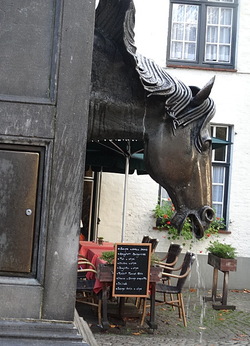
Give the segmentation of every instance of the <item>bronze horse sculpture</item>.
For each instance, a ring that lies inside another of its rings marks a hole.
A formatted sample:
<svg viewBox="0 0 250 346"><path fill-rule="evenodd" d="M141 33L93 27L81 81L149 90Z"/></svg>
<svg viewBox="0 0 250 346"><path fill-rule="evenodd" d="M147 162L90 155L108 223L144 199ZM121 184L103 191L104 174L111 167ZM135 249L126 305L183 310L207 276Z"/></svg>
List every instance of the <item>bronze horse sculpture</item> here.
<svg viewBox="0 0 250 346"><path fill-rule="evenodd" d="M185 85L180 81L170 76L167 71L152 61L138 54L134 45L134 26L135 8L132 0L100 0L96 13L92 74L92 84L89 113L88 141L107 139L135 139L144 141L144 154L147 171L151 177L168 191L176 210L172 223L180 232L187 216L191 219L194 233L197 238L201 238L213 219L214 213L211 207L211 140L209 128L209 122L214 114L214 103L209 97L213 83L213 79L202 89Z"/></svg>

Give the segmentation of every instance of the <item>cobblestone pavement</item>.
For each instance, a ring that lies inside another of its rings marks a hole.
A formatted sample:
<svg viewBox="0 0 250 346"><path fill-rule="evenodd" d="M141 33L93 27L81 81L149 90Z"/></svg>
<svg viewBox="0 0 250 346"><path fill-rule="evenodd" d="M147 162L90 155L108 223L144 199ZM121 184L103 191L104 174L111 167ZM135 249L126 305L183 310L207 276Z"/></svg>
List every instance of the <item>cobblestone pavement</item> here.
<svg viewBox="0 0 250 346"><path fill-rule="evenodd" d="M140 328L140 319L127 319L125 323L110 317L110 327L107 332L97 325L96 312L89 312L86 314L83 310L78 313L87 321L92 331L97 342L101 346L106 346L139 345L143 346L154 345L161 346L165 345L176 346L189 346L202 345L206 346L233 345L250 345L250 290L230 290L228 293L228 305L232 305L236 306L236 310L215 310L212 306L212 302L204 302L203 296L211 296L211 291L204 291L193 289L186 289L183 293L188 325L186 329L179 318L177 310L173 310L168 306L156 306L156 321L158 326L157 330L153 331L148 327L146 323Z"/></svg>

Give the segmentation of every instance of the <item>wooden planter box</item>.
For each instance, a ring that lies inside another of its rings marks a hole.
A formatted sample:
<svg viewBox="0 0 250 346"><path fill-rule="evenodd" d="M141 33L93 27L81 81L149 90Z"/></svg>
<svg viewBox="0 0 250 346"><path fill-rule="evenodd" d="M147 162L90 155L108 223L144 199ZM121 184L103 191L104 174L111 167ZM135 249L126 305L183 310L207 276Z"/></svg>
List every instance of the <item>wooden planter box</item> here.
<svg viewBox="0 0 250 346"><path fill-rule="evenodd" d="M218 257L210 253L208 255L208 264L219 270L224 272L229 271L236 271L237 267L237 260L235 259L226 259Z"/></svg>
<svg viewBox="0 0 250 346"><path fill-rule="evenodd" d="M97 270L97 277L100 281L101 282L111 282L113 281L114 265L110 264L99 264Z"/></svg>
<svg viewBox="0 0 250 346"><path fill-rule="evenodd" d="M217 310L227 309L234 310L236 307L233 305L227 305L228 285L229 275L229 271L236 271L237 264L237 260L235 259L226 259L218 257L210 253L208 255L208 264L214 267L213 276L212 296L210 297L204 297L205 301L214 301L212 302L220 301L221 305L213 304L213 308ZM217 297L217 288L218 274L218 270L222 271L224 275L222 297Z"/></svg>

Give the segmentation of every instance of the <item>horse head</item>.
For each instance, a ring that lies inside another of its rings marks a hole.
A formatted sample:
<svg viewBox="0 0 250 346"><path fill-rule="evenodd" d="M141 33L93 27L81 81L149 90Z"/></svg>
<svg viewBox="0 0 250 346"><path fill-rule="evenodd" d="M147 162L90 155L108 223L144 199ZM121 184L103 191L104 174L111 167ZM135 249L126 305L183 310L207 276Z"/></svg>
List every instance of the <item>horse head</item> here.
<svg viewBox="0 0 250 346"><path fill-rule="evenodd" d="M211 207L211 192L212 188L211 183L211 139L210 135L209 122L214 113L214 105L212 100L208 97L214 81L212 80L201 90L195 87L190 87L186 92L188 96L185 104L177 112L174 108L178 105L172 100L166 103L166 111L160 122L158 117L152 123L151 109L154 109L153 104L157 101L157 97L153 97L148 101L147 114L145 120L145 157L147 169L152 178L167 190L175 207L176 212L171 222L180 232L187 217L191 219L193 231L197 238L203 237L205 231L209 226L214 217L214 213ZM147 122L147 117L151 120Z"/></svg>

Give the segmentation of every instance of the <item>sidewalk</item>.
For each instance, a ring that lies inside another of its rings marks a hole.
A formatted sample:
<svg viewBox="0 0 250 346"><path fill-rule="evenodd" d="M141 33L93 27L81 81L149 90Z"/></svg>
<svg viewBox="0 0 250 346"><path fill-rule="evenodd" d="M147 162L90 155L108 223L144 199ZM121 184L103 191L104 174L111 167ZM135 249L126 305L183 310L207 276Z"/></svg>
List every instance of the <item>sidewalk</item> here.
<svg viewBox="0 0 250 346"><path fill-rule="evenodd" d="M188 325L186 329L179 318L178 313L167 306L156 306L156 321L158 325L158 329L154 331L150 330L146 323L140 328L140 319L127 319L126 323L110 318L110 327L108 331L104 331L97 324L96 312L83 305L78 310L80 315L85 319L93 333L98 345L103 346L120 346L124 345L128 346L137 345L143 346L154 345L188 346L201 345L209 346L230 345L250 345L250 290L230 290L228 293L228 305L235 305L237 310L213 310L211 302L203 302L203 296L211 296L211 292L193 289L186 289L183 293Z"/></svg>

